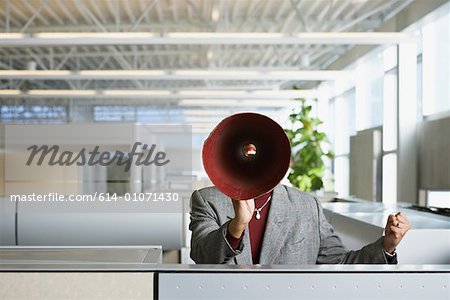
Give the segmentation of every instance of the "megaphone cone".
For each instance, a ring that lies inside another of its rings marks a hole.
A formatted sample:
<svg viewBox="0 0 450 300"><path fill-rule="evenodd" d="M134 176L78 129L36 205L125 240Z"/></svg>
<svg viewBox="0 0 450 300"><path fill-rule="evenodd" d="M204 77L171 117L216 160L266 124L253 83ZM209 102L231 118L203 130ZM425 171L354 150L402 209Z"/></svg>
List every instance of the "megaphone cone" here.
<svg viewBox="0 0 450 300"><path fill-rule="evenodd" d="M202 156L204 167L211 181L223 193L235 200L243 200L255 198L272 190L284 177L289 167L290 157L290 143L282 127L271 119L263 115L255 113L239 113L228 117L221 121L213 130L203 145Z"/></svg>

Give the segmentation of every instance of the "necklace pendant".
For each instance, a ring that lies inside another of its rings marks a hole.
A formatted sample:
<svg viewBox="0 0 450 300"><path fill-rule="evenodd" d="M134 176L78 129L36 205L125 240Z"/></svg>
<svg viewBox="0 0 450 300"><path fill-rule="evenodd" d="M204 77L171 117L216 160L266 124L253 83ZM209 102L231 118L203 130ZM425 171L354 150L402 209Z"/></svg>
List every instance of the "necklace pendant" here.
<svg viewBox="0 0 450 300"><path fill-rule="evenodd" d="M258 221L260 218L261 218L259 210L256 210L256 216L255 216Z"/></svg>

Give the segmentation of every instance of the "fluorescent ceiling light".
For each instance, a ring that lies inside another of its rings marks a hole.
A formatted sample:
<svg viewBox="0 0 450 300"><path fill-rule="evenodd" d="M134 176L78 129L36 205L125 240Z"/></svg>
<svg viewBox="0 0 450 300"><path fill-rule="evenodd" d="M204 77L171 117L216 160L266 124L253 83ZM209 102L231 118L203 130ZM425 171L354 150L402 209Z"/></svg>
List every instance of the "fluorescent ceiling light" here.
<svg viewBox="0 0 450 300"><path fill-rule="evenodd" d="M177 93L181 97L208 97L217 99L228 98L256 99L264 98L285 99L307 97L313 97L317 96L316 90L274 90L252 91L244 91L218 90L183 90Z"/></svg>
<svg viewBox="0 0 450 300"><path fill-rule="evenodd" d="M217 22L220 18L220 12L217 6L218 5L214 5L214 6L211 13L211 18L213 22Z"/></svg>
<svg viewBox="0 0 450 300"><path fill-rule="evenodd" d="M153 38L157 36L156 34L149 32L47 32L43 33L38 33L32 34L32 37L44 39L75 39L79 38L100 39L121 39L125 38L125 39L148 38Z"/></svg>
<svg viewBox="0 0 450 300"><path fill-rule="evenodd" d="M94 96L96 95L96 91L94 90L29 90L26 95L37 96Z"/></svg>
<svg viewBox="0 0 450 300"><path fill-rule="evenodd" d="M21 39L25 37L26 35L22 33L7 33L3 32L1 33L0 34L0 40L3 39L9 40L10 39Z"/></svg>
<svg viewBox="0 0 450 300"><path fill-rule="evenodd" d="M270 90L264 91L266 90L260 91L256 90L251 92L250 94L256 98L260 97L289 98L313 97L317 97L317 90L312 89L310 90Z"/></svg>
<svg viewBox="0 0 450 300"><path fill-rule="evenodd" d="M280 90L276 91L270 90L257 91L223 90L159 90L136 90L132 89L110 90L77 90L53 89L49 90L37 89L22 93L18 90L4 90L3 96L8 95L15 95L19 97L38 96L52 97L63 96L74 96L92 98L92 97L99 98L117 97L128 98L163 99L187 99L213 101L216 103L221 103L217 100L223 99L225 101L234 100L238 101L251 100L255 103L258 101L274 102L278 103L278 101L305 97L312 98L317 96L316 90Z"/></svg>
<svg viewBox="0 0 450 300"><path fill-rule="evenodd" d="M183 110L183 115L191 117L192 116L214 116L222 118L228 115L234 114L238 113L249 112L249 110L243 109L238 109L230 107L230 108L225 110L209 109L187 109ZM267 112L262 112L265 113L269 113L267 114L275 113L275 114L279 112L279 109L276 108L275 110L271 110Z"/></svg>
<svg viewBox="0 0 450 300"><path fill-rule="evenodd" d="M102 94L106 96L135 96L168 96L172 94L172 92L168 90L103 90Z"/></svg>
<svg viewBox="0 0 450 300"><path fill-rule="evenodd" d="M311 80L315 81L339 79L352 73L349 71L318 70L298 71L272 71L264 70L260 71L252 70L225 69L219 70L204 70L198 70L83 70L79 71L57 70L0 70L0 78L7 79L49 79L68 80L72 79L77 80L81 79L106 80L114 79L119 80L184 80L280 80L284 81L289 80Z"/></svg>
<svg viewBox="0 0 450 300"><path fill-rule="evenodd" d="M163 35L165 37L171 39L193 39L192 43L196 40L209 39L221 39L225 42L226 39L241 39L243 40L259 38L260 39L273 39L285 37L285 33L256 32L171 32Z"/></svg>
<svg viewBox="0 0 450 300"><path fill-rule="evenodd" d="M3 78L7 78L36 77L51 78L63 76L68 76L72 74L73 72L66 70L0 70L0 77Z"/></svg>
<svg viewBox="0 0 450 300"><path fill-rule="evenodd" d="M89 77L91 76L96 77L102 77L106 76L121 77L121 76L136 77L138 78L148 76L156 76L167 75L168 73L167 71L161 70L82 70L77 72L78 75L82 77L84 76Z"/></svg>
<svg viewBox="0 0 450 300"><path fill-rule="evenodd" d="M183 113L183 115L190 116L223 116L231 113L231 110L184 110Z"/></svg>
<svg viewBox="0 0 450 300"><path fill-rule="evenodd" d="M295 34L289 34L278 32L172 32L159 34L148 32L45 32L41 33L30 34L14 33L3 33L0 37L0 47L23 46L50 46L101 45L166 45L170 44L181 45L220 45L224 44L239 45L285 45L320 44L365 45L396 44L417 41L417 36L409 33L401 32L307 32Z"/></svg>
<svg viewBox="0 0 450 300"><path fill-rule="evenodd" d="M176 70L171 72L171 77L174 79L191 79L214 80L307 80L311 80L315 81L319 80L335 80L341 78L345 74L350 72L347 71L319 70L296 70L298 71L290 70L277 71L265 70L248 70L244 69L240 70L239 69L219 70L210 69L208 70Z"/></svg>
<svg viewBox="0 0 450 300"><path fill-rule="evenodd" d="M210 118L212 117L207 118L197 117L189 117L185 118L185 120L187 123L218 123L222 118L217 117L215 118Z"/></svg>
<svg viewBox="0 0 450 300"><path fill-rule="evenodd" d="M171 74L179 76L233 76L256 76L262 74L260 71L237 70L220 70L208 69L206 70L176 70L171 72Z"/></svg>
<svg viewBox="0 0 450 300"><path fill-rule="evenodd" d="M258 90L279 90L279 85L272 83L269 85L267 85L262 82L259 83L261 84L255 84L249 85L244 82L240 84L239 83L231 85L222 85L224 84L216 85L212 85L212 83L207 86L199 86L191 85L189 86L185 85L178 87L179 88L177 89L192 90L243 90L247 91ZM178 88L175 86L174 85L174 89Z"/></svg>
<svg viewBox="0 0 450 300"><path fill-rule="evenodd" d="M2 89L1 91L0 89L0 95L20 95L21 93L21 91L19 90L6 89Z"/></svg>
<svg viewBox="0 0 450 300"><path fill-rule="evenodd" d="M244 107L281 107L292 106L296 104L296 102L292 100L276 100L278 101L270 100L237 100L233 99L227 100L201 99L185 99L181 100L177 103L181 106L206 106L239 107L243 106Z"/></svg>
<svg viewBox="0 0 450 300"><path fill-rule="evenodd" d="M217 96L226 97L242 97L247 95L251 95L249 92L245 91L220 90L182 90L177 93L182 97L189 97L193 96L196 97L200 96L213 97Z"/></svg>
<svg viewBox="0 0 450 300"><path fill-rule="evenodd" d="M350 72L341 71L325 70L327 71L321 70L310 70L308 71L279 71L261 72L265 75L270 78L280 78L290 80L313 80L314 78L317 80L335 80L340 78L344 75Z"/></svg>

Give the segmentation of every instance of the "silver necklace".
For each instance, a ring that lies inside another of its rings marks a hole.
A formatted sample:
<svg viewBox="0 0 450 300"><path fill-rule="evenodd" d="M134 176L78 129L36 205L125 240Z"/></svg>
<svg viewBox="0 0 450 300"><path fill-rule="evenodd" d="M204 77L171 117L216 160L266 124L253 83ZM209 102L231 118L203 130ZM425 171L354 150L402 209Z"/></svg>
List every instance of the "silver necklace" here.
<svg viewBox="0 0 450 300"><path fill-rule="evenodd" d="M261 211L267 204L270 201L271 197L270 195L269 197L263 205L259 208L255 208L256 216L255 216L258 221L261 217L260 213Z"/></svg>

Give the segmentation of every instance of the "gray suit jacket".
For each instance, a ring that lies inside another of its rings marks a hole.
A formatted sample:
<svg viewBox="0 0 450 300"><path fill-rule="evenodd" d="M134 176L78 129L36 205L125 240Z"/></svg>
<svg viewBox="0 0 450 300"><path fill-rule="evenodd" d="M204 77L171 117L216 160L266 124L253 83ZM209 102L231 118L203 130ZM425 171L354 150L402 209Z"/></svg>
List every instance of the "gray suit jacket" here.
<svg viewBox="0 0 450 300"><path fill-rule="evenodd" d="M273 193L260 255L260 264L335 264L339 263L352 264L387 264L382 244L382 237L373 243L368 245L357 251L350 251L345 248L324 215L320 203L311 195L283 185L277 185ZM214 187L209 187L193 192L191 199L191 220L189 228L192 232L191 247L191 257L197 264L252 264L251 251L248 230L245 230L244 237L237 249L233 251L226 238L228 222L235 217L231 199Z"/></svg>

